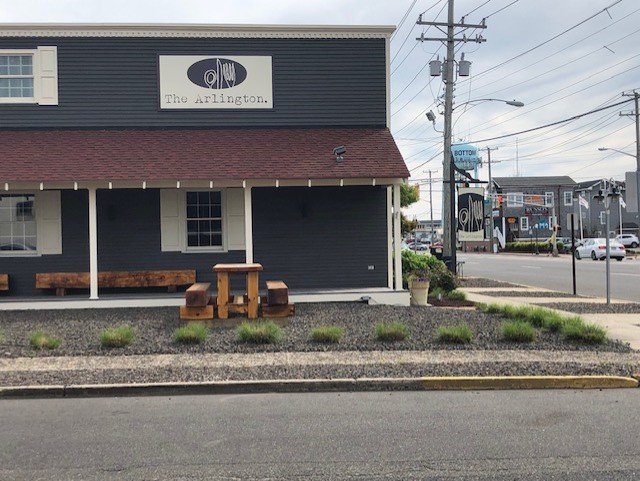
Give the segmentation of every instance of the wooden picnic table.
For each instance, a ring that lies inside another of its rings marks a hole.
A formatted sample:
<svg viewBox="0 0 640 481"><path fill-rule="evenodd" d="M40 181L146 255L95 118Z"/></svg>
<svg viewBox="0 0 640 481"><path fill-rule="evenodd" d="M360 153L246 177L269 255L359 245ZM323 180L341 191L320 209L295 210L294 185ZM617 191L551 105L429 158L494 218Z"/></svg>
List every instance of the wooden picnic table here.
<svg viewBox="0 0 640 481"><path fill-rule="evenodd" d="M245 313L249 319L257 319L258 315L259 287L259 282L258 273L263 270L263 266L258 263L235 263L233 264L217 264L213 267L213 271L217 273L217 288L218 292L217 301L218 317L221 319L227 319L230 312L241 313ZM244 296L239 296L235 301L231 298L229 276L231 274L245 274L246 278L246 290L247 298L245 303Z"/></svg>

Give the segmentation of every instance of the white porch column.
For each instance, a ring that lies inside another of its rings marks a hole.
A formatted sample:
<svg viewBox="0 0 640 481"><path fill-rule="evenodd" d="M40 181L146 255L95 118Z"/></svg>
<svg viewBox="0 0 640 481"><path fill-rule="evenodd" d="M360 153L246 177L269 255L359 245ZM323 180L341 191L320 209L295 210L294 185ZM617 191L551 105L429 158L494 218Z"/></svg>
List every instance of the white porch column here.
<svg viewBox="0 0 640 481"><path fill-rule="evenodd" d="M394 246L393 246L395 266L395 290L403 290L402 281L402 271L401 248L401 221L400 214L401 210L400 203L400 184L394 184L393 189L393 230Z"/></svg>
<svg viewBox="0 0 640 481"><path fill-rule="evenodd" d="M89 197L89 251L90 283L90 299L98 299L98 250L97 227L97 211L96 190L95 186L88 189Z"/></svg>
<svg viewBox="0 0 640 481"><path fill-rule="evenodd" d="M253 252L253 244L252 221L251 189L251 187L247 184L244 188L244 205L245 233L245 243L246 259L246 263L254 263Z"/></svg>
<svg viewBox="0 0 640 481"><path fill-rule="evenodd" d="M387 228L388 260L388 286L391 290L393 287L393 280L394 276L393 265L394 254L393 249L393 213L392 192L393 186L388 186L386 190L387 192Z"/></svg>

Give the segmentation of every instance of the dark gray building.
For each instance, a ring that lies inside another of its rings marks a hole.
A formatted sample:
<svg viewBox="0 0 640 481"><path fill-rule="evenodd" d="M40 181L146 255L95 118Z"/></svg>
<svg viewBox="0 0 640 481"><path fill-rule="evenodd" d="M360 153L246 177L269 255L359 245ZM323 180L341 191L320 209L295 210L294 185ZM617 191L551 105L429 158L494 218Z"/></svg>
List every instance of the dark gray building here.
<svg viewBox="0 0 640 481"><path fill-rule="evenodd" d="M604 188L601 178L600 179L576 183L576 197L579 193L589 207L581 206L580 212L584 237L603 237L606 229L605 206L603 202L598 202L595 198L599 190ZM639 227L640 225L640 215L637 213L628 213L624 205L617 200L613 200L610 205L610 234L614 236L621 233L640 235ZM624 182L617 183L621 189L623 199L627 196Z"/></svg>
<svg viewBox="0 0 640 481"><path fill-rule="evenodd" d="M506 241L536 237L541 240L550 237L556 224L560 227L558 236L571 236L570 216L574 211L574 193L576 184L569 176L542 176L538 177L493 177L494 191L499 197L499 217L494 217L494 223L505 235Z"/></svg>
<svg viewBox="0 0 640 481"><path fill-rule="evenodd" d="M285 280L293 293L343 290L356 299L366 292L380 302L409 302L401 284L399 186L410 175L389 130L389 45L392 27L129 25L0 25L0 138L4 147L0 167L0 274L9 274L9 289L0 293L0 300L53 294L35 287L36 273L88 272L91 286L77 296L94 300L109 290L98 286L98 272L161 269L196 269L198 281L215 281L211 268L216 263L259 262L264 266L263 278Z"/></svg>

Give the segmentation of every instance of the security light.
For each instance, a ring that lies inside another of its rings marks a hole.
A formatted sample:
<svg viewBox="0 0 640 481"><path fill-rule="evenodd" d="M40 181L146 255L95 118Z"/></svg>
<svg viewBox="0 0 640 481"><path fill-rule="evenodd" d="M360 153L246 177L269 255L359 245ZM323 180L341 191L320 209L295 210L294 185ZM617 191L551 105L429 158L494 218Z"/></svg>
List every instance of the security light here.
<svg viewBox="0 0 640 481"><path fill-rule="evenodd" d="M345 146L338 146L333 149L333 153L336 157L336 161L339 162L344 161L343 156L346 152L347 150Z"/></svg>

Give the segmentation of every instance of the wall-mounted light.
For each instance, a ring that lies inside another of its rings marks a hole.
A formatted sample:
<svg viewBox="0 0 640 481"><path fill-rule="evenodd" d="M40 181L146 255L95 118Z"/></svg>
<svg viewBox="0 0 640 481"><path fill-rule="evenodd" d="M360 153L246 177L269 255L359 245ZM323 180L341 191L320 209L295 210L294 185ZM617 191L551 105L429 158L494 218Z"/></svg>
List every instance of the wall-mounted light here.
<svg viewBox="0 0 640 481"><path fill-rule="evenodd" d="M336 157L336 161L338 162L342 162L344 160L343 156L346 152L347 150L345 146L338 146L333 149L333 153Z"/></svg>

